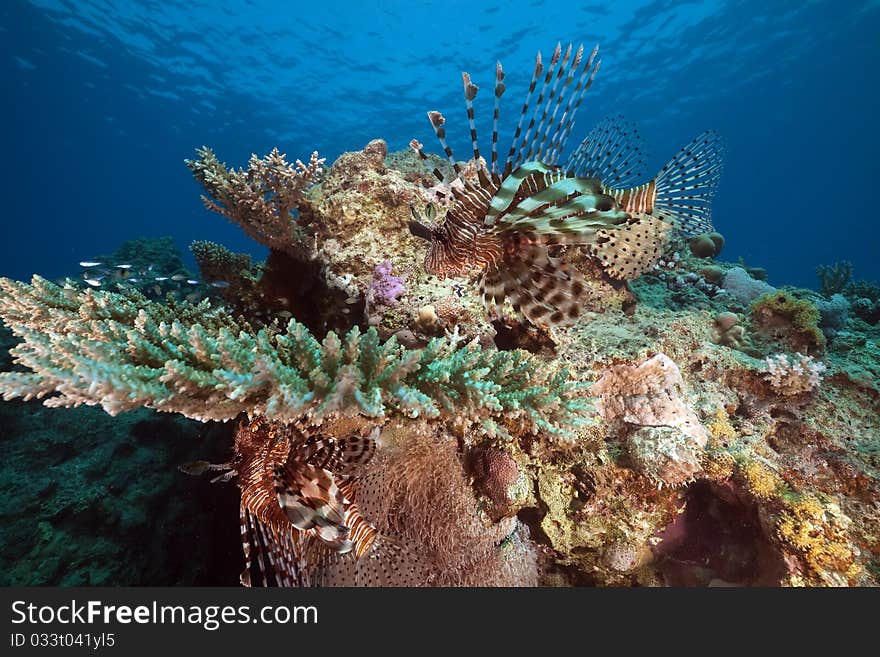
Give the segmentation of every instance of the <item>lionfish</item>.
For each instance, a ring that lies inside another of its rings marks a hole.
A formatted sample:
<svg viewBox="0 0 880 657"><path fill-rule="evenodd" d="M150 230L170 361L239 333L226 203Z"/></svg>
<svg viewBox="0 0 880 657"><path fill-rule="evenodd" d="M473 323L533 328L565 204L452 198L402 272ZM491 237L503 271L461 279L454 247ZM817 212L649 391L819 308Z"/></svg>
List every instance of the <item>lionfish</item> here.
<svg viewBox="0 0 880 657"><path fill-rule="evenodd" d="M612 279L634 279L653 266L660 257L671 227L690 235L712 231L711 204L722 169L723 143L715 131L706 131L684 147L651 180L641 183L644 159L640 136L634 125L620 117L608 118L599 123L565 161L560 160L573 127L575 115L599 68L598 45L584 62L583 45L574 52L558 43L545 73L540 51L504 166L498 162L498 119L505 74L500 63L496 63L493 124L490 164L487 169L478 146L473 103L479 89L466 71L462 75L476 174L467 179L446 140L444 115L436 111L427 112L434 132L458 178L450 187L454 200L441 223L428 225L415 208L410 233L431 242L425 260L425 270L440 277L478 275L479 292L490 316L497 316L506 299L532 323L541 326L569 324L576 320L586 287L580 273L550 255L553 245L585 245ZM542 72L542 85L526 128L522 130ZM409 145L426 161L423 145L414 139ZM444 175L435 167L434 176L443 183ZM428 220L436 213L429 205Z"/></svg>
<svg viewBox="0 0 880 657"><path fill-rule="evenodd" d="M356 476L374 455L377 448L377 431L367 437L334 438L316 434L310 428L277 425L258 417L241 426L236 434L234 467L241 493L240 518L245 567L240 579L244 586L305 586L328 585L412 586L424 582L426 577L422 567L403 545L379 532L364 516L355 499L357 492L369 499L380 495L379 484Z"/></svg>

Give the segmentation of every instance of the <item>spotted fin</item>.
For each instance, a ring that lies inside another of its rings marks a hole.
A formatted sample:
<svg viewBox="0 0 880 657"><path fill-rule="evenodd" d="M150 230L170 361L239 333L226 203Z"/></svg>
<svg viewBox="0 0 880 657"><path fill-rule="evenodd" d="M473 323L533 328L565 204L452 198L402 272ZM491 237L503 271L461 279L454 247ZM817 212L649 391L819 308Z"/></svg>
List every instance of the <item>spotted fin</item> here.
<svg viewBox="0 0 880 657"><path fill-rule="evenodd" d="M482 275L479 284L481 297L490 316L500 316L504 299L509 300L515 310L520 313L529 321L538 326L565 326L576 321L586 287L582 277L576 270L549 256L545 247L539 243L521 243L515 246L517 257L506 259L499 267L488 270Z"/></svg>
<svg viewBox="0 0 880 657"><path fill-rule="evenodd" d="M646 150L643 139L634 123L618 115L606 117L594 127L577 149L572 154L563 168L571 175L584 178L597 178L607 187L617 189L632 187L642 182L645 177Z"/></svg>
<svg viewBox="0 0 880 657"><path fill-rule="evenodd" d="M612 229L601 229L597 231L596 240L590 246L591 253L598 259L605 270L612 278L627 280L636 278L656 264L663 252L671 226L650 215L634 214L625 224Z"/></svg>
<svg viewBox="0 0 880 657"><path fill-rule="evenodd" d="M711 215L711 206L723 168L723 159L725 148L723 140L715 131L707 131L696 138L680 150L656 177L656 196L653 215L673 225L688 235L714 231Z"/></svg>
<svg viewBox="0 0 880 657"><path fill-rule="evenodd" d="M313 530L317 537L340 552L351 550L353 546L348 539L350 529L344 521L346 499L330 471L306 464L297 463L290 465L277 465L273 472L273 483L278 502L293 527L302 531Z"/></svg>
<svg viewBox="0 0 880 657"><path fill-rule="evenodd" d="M358 436L349 437L338 441L339 459L335 471L343 475L348 475L370 462L374 456L378 447L376 439L379 432L378 429L370 436L365 438Z"/></svg>
<svg viewBox="0 0 880 657"><path fill-rule="evenodd" d="M430 575L428 564L413 551L400 542L384 535L378 535L370 550L358 559L353 553L341 554L330 552L315 571L315 584L319 586L396 587L413 587L424 586L429 583Z"/></svg>

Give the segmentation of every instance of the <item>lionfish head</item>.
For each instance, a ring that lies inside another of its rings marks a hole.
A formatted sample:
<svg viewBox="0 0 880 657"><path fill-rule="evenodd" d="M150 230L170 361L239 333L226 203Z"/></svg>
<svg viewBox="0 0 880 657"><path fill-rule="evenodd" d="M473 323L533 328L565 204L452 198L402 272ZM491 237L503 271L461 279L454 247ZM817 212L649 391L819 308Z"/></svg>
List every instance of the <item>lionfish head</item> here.
<svg viewBox="0 0 880 657"><path fill-rule="evenodd" d="M411 211L413 218L408 225L411 234L428 242L428 250L425 257L424 265L427 272L443 279L449 276L458 276L466 274L469 269L466 263L453 256L449 237L434 221L437 215L436 208L433 204L428 204L425 209L424 215L413 207Z"/></svg>

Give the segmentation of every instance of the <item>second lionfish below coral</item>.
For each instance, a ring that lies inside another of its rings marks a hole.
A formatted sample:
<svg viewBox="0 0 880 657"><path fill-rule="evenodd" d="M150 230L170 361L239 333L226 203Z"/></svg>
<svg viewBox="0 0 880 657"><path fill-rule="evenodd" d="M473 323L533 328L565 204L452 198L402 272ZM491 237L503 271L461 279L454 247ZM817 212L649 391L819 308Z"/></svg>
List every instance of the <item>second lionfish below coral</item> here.
<svg viewBox="0 0 880 657"><path fill-rule="evenodd" d="M240 425L235 440L235 457L228 465L241 490L240 511L243 550L246 564L240 580L245 586L529 586L537 584L536 555L528 538L528 532L514 517L488 524L482 514L458 455L456 439L426 425L415 429L410 425L394 439L395 446L379 449L378 427L364 437L365 428L355 429L345 420L334 428L276 424L258 417Z"/></svg>
<svg viewBox="0 0 880 657"><path fill-rule="evenodd" d="M454 199L442 221L428 226L416 210L409 231L431 243L424 263L427 271L440 277L478 275L479 291L491 317L496 315L506 299L532 323L545 326L570 324L577 319L585 285L580 273L550 255L548 248L558 245L586 245L611 278L632 280L654 265L661 255L671 227L692 234L712 231L711 204L722 169L723 142L714 131L705 132L677 152L653 179L643 182L644 150L637 129L621 117L608 118L599 123L567 159L561 160L578 109L599 68L598 45L584 62L584 48L556 47L546 72L540 52L504 166L499 164L497 146L500 99L505 90L502 64L496 66L491 157L487 167L478 147L473 105L478 89L467 72L462 74L476 173L468 177L446 142L445 119L437 110L427 113L434 131L457 176L450 188ZM423 160L427 159L421 143L413 139L411 146ZM543 81L531 115L529 106L543 72ZM436 167L433 174L443 183L444 177Z"/></svg>
<svg viewBox="0 0 880 657"><path fill-rule="evenodd" d="M363 517L354 500L354 473L374 456L376 445L375 436L350 438L341 440L309 435L306 430L274 424L258 417L239 429L235 443L237 479L241 490L240 517L245 566L240 579L245 586L384 585L405 585L413 583L404 573L395 572L392 580L389 573L370 568L383 550L394 550L394 543L381 546L382 537ZM362 558L370 552L374 558ZM404 565L406 559L394 559Z"/></svg>

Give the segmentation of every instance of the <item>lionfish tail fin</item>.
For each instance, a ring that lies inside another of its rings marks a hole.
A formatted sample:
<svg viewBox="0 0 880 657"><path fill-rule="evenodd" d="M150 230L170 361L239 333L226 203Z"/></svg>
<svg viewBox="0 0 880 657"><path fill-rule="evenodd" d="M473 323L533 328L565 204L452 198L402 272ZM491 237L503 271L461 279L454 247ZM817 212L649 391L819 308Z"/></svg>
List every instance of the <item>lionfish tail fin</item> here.
<svg viewBox="0 0 880 657"><path fill-rule="evenodd" d="M641 182L645 176L646 150L643 139L636 125L622 116L618 115L606 117L595 126L572 154L563 168L571 175L586 178L598 178L607 188L620 189L633 187Z"/></svg>
<svg viewBox="0 0 880 657"><path fill-rule="evenodd" d="M681 149L659 173L656 178L656 196L653 215L671 224L689 236L712 231L711 205L722 172L725 147L723 139L714 131L706 131Z"/></svg>
<svg viewBox="0 0 880 657"><path fill-rule="evenodd" d="M598 230L595 241L590 246L592 253L599 261L608 275L615 279L628 280L636 278L655 265L663 253L671 226L657 218L644 214L633 214L625 224L613 228Z"/></svg>
<svg viewBox="0 0 880 657"><path fill-rule="evenodd" d="M501 317L504 300L509 300L515 310L536 326L564 326L573 323L577 318L586 287L582 277L576 270L550 256L537 235L525 235L520 238L522 242L517 247L518 257L514 260L507 260L499 267L488 270L481 276L479 283L480 295L490 317Z"/></svg>

